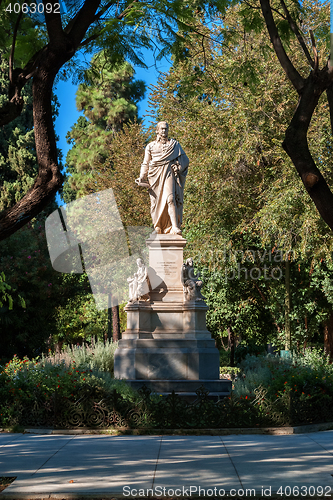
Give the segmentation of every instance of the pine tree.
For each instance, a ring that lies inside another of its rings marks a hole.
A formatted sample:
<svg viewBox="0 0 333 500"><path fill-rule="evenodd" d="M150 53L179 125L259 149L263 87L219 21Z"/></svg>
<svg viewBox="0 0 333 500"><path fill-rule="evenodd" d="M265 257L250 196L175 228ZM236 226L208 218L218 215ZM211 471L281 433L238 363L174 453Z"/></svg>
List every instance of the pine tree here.
<svg viewBox="0 0 333 500"><path fill-rule="evenodd" d="M66 157L67 177L63 191L63 198L66 203L101 189L99 177L106 164L108 165L108 177L113 176L112 171L116 169L107 162L111 145L126 124L138 120L137 102L144 97L145 83L139 80L134 80L134 70L128 62L113 65L105 52L101 52L92 59L91 66L85 74L85 83L80 85L78 89L76 99L78 110L84 113L67 135L67 140L73 146ZM120 336L119 313L119 306L112 306L113 340L117 341Z"/></svg>
<svg viewBox="0 0 333 500"><path fill-rule="evenodd" d="M24 227L0 243L0 335L3 346L2 356L10 357L14 354L32 356L42 351L46 341L53 335L54 339L62 338L69 342L78 335L86 334L88 320L81 313L82 321L77 318L73 310L68 309L67 315L62 314L60 322L59 314L66 309L69 298L81 304L81 296L86 294L87 278L74 275L64 276L52 269L46 242L44 227L45 218L58 207L54 199L48 207ZM22 198L34 182L38 171L33 124L31 83L23 89L24 105L22 112L16 119L0 128L0 209L6 209ZM0 68L0 102L5 99L8 82L8 66L5 60L1 59ZM65 335L67 324L76 322L69 335ZM54 97L54 118L57 113L57 101Z"/></svg>
<svg viewBox="0 0 333 500"><path fill-rule="evenodd" d="M24 106L21 115L11 122L0 129L0 211L5 209L13 205L23 197L23 196L33 184L38 172L38 166L36 156L35 143L33 127L31 83L22 91L24 102ZM0 56L0 103L6 99L6 95L8 84L8 63Z"/></svg>
<svg viewBox="0 0 333 500"><path fill-rule="evenodd" d="M79 85L76 98L78 111L83 111L84 116L80 117L67 135L67 140L73 146L66 157L66 167L69 174L65 183L63 195L64 201L68 202L83 195L96 191L96 174L109 156L109 147L116 134L120 132L125 124L138 119L137 108L137 102L144 97L145 83L139 80L134 80L134 70L128 62L114 65L109 61L105 53L101 52L94 57L90 68L85 74L86 83Z"/></svg>

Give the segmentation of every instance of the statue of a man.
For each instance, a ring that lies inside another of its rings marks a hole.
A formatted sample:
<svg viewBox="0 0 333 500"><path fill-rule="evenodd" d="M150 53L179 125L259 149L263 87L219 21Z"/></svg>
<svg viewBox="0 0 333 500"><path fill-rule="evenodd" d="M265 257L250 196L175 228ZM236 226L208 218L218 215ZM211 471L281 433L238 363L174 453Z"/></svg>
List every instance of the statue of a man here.
<svg viewBox="0 0 333 500"><path fill-rule="evenodd" d="M156 140L148 144L145 150L144 160L141 167L140 174L140 178L136 182L140 185L148 185L151 203L151 215L155 231L159 234L171 233L172 234L181 234L181 230L183 206L183 195L186 175L188 170L189 160L178 141L168 138L168 124L163 121L158 123L156 131L157 135Z"/></svg>

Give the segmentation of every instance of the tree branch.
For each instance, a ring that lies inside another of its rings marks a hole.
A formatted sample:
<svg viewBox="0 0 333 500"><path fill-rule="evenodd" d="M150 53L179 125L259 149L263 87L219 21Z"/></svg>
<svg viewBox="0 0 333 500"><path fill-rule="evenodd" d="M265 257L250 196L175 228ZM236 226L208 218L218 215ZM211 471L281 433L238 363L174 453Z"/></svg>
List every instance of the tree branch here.
<svg viewBox="0 0 333 500"><path fill-rule="evenodd" d="M24 102L22 97L18 97L15 95L12 99L6 102L0 109L0 126L4 126L12 121L20 115L22 111Z"/></svg>
<svg viewBox="0 0 333 500"><path fill-rule="evenodd" d="M244 2L249 8L257 10L262 10L261 7L262 6L255 6L251 4L246 0L244 0ZM287 21L286 17L280 12L276 9L271 6L271 10L277 14L283 19L286 21Z"/></svg>
<svg viewBox="0 0 333 500"><path fill-rule="evenodd" d="M98 21L102 16L115 2L115 0L112 0L107 4L103 7L101 9L94 17L92 21L93 22ZM75 23L79 15L79 11L74 17L74 18L69 21L67 25L64 29L64 32L68 34L71 30ZM92 40L97 39L100 35L101 34L96 34L88 38L87 40ZM86 45L85 41L80 45L80 47Z"/></svg>
<svg viewBox="0 0 333 500"><path fill-rule="evenodd" d="M330 121L332 134L333 134L333 84L332 84L326 89L326 93L328 101L330 117Z"/></svg>
<svg viewBox="0 0 333 500"><path fill-rule="evenodd" d="M85 0L84 4L76 16L75 15L75 20L68 32L76 51L81 42L89 27L94 21L97 10L102 0Z"/></svg>
<svg viewBox="0 0 333 500"><path fill-rule="evenodd" d="M123 12L118 15L117 18L118 19L120 20L124 18L129 10L130 10L133 4L133 3L137 3L139 1L137 0L133 0L133 2L123 10Z"/></svg>
<svg viewBox="0 0 333 500"><path fill-rule="evenodd" d="M284 11L287 20L292 30L296 36L310 65L313 69L314 66L314 62L307 48L306 44L302 35L298 29L291 16L284 1L285 0L280 0L280 2Z"/></svg>
<svg viewBox="0 0 333 500"><path fill-rule="evenodd" d="M316 73L318 72L319 60L318 54L315 42L314 36L312 30L309 30L312 44L312 46L314 54L314 59L315 57L314 64L314 72Z"/></svg>
<svg viewBox="0 0 333 500"><path fill-rule="evenodd" d="M14 29L13 38L10 54L9 59L9 80L11 85L13 85L13 72L14 56L16 41L17 34L20 21L22 17L22 10L20 10L19 14L16 21Z"/></svg>
<svg viewBox="0 0 333 500"><path fill-rule="evenodd" d="M61 17L60 13L55 12L55 7L56 0L43 0L45 20L49 38L49 42L54 48L58 45L62 45L64 40L64 33L62 28ZM46 9L46 4L51 4L52 8L49 14Z"/></svg>
<svg viewBox="0 0 333 500"><path fill-rule="evenodd" d="M298 92L300 92L304 85L304 80L298 72L290 60L286 53L281 41L272 13L269 0L260 0L262 11L266 24L273 47L279 60L282 67L293 85Z"/></svg>
<svg viewBox="0 0 333 500"><path fill-rule="evenodd" d="M326 65L319 73L311 72L306 80L294 115L286 132L283 147L291 159L308 193L315 204L318 211L323 219L332 230L333 228L333 195L328 185L314 161L308 147L307 134L311 119L320 97L324 91L328 92L331 113L332 78Z"/></svg>
<svg viewBox="0 0 333 500"><path fill-rule="evenodd" d="M90 42L95 40L99 38L100 34L101 33L94 33L96 34L92 35L83 41L78 47L78 49L80 49L84 47L90 43Z"/></svg>

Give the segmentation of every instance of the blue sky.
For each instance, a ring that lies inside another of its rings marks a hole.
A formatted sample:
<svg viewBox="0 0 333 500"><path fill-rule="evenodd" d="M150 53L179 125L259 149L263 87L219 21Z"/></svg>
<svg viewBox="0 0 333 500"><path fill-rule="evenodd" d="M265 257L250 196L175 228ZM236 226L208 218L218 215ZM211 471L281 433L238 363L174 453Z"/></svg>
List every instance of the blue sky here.
<svg viewBox="0 0 333 500"><path fill-rule="evenodd" d="M59 81L56 86L55 91L58 97L60 104L59 116L56 120L55 128L56 133L59 137L58 147L63 151L63 161L64 163L69 147L66 141L66 134L77 120L80 115L76 108L75 97L77 86L72 84L70 80L66 82ZM170 66L170 61L165 59L157 63L157 68L155 67L153 57L150 51L144 52L145 61L149 69L144 69L139 67L135 67L136 73L134 78L144 80L148 86L156 83L160 72L166 72ZM144 117L148 110L148 104L149 88L146 93L146 98L139 103L139 116L144 118L145 125L149 125L149 118Z"/></svg>

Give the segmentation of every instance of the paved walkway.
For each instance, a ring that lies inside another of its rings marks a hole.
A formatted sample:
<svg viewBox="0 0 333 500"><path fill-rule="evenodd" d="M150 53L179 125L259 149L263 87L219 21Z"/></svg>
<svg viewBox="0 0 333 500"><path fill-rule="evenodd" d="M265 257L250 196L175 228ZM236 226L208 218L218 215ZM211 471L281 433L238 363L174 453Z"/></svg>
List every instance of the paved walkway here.
<svg viewBox="0 0 333 500"><path fill-rule="evenodd" d="M333 497L333 430L306 434L290 435L240 435L218 436L128 436L0 434L0 476L17 476L16 480L0 494L0 498L81 498L85 495L95 498L166 496L183 498L196 496L218 498L225 496L238 498L243 497L274 498Z"/></svg>

